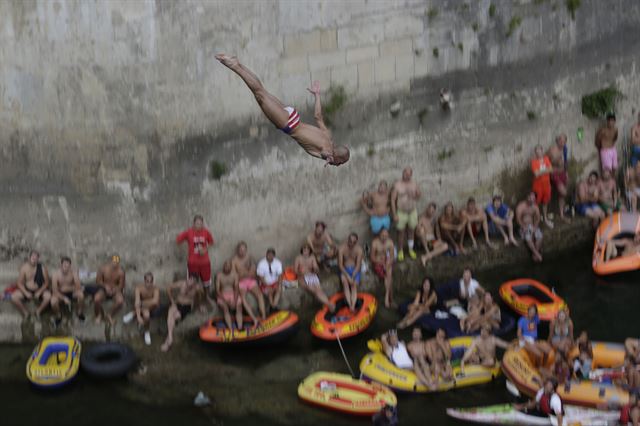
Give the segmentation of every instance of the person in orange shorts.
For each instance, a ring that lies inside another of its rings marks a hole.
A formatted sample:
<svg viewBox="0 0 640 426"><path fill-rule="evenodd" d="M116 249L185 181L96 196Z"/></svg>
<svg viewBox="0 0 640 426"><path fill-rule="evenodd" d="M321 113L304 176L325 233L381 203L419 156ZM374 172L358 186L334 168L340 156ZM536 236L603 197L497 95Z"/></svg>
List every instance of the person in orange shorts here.
<svg viewBox="0 0 640 426"><path fill-rule="evenodd" d="M542 205L542 219L550 229L553 228L553 223L548 217L548 205L551 199L551 186L550 175L553 170L549 157L545 155L542 146L538 145L535 149L535 153L534 157L531 161L531 168L534 176L532 189L536 194L536 202L538 205Z"/></svg>

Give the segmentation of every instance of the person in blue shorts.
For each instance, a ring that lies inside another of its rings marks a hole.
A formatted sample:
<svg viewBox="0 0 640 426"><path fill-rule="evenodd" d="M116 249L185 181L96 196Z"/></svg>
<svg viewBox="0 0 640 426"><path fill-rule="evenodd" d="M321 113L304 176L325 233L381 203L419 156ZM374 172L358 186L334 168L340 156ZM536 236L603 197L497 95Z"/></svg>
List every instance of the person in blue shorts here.
<svg viewBox="0 0 640 426"><path fill-rule="evenodd" d="M493 197L492 202L488 204L485 210L488 220L489 233L492 235L500 235L503 237L505 246L508 246L510 243L517 247L519 245L514 237L513 230L513 225L514 213L507 205L502 202L502 197L498 195Z"/></svg>
<svg viewBox="0 0 640 426"><path fill-rule="evenodd" d="M338 262L340 273L340 277L343 287L347 303L351 312L355 311L357 299L357 287L360 283L361 279L361 269L364 251L358 242L358 235L355 233L351 233L345 242L341 244L338 250Z"/></svg>
<svg viewBox="0 0 640 426"><path fill-rule="evenodd" d="M366 213L370 216L370 224L371 230L374 235L378 235L382 229L390 230L391 223L390 212L390 194L387 182L383 180L379 183L377 192L370 193L365 191L361 199L361 204Z"/></svg>

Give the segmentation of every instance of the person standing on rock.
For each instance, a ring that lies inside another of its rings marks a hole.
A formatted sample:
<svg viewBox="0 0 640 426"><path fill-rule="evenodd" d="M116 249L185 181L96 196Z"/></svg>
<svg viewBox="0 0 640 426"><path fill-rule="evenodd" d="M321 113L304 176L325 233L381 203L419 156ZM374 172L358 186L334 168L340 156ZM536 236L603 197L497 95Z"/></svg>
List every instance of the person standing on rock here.
<svg viewBox="0 0 640 426"><path fill-rule="evenodd" d="M240 76L251 91L264 114L276 127L293 138L308 154L326 161L325 165L333 165L338 166L347 162L350 156L349 149L345 146L334 144L331 133L324 123L321 107L320 96L320 85L318 81L314 81L311 88L306 89L315 96L315 111L314 116L317 126L306 124L301 121L299 113L292 106L286 106L277 98L266 90L257 76L240 62L235 56L229 56L225 54L218 54L214 57L224 65Z"/></svg>
<svg viewBox="0 0 640 426"><path fill-rule="evenodd" d="M361 204L366 213L370 216L370 227L373 234L378 235L382 229L390 230L391 222L389 213L390 211L388 183L383 180L379 183L377 192L370 193L365 192L361 199Z"/></svg>
<svg viewBox="0 0 640 426"><path fill-rule="evenodd" d="M541 217L540 216L540 210L536 202L536 193L532 190L525 200L521 201L516 208L516 220L520 229L520 236L532 253L532 257L535 262L542 262L543 258L541 253L543 236L540 226Z"/></svg>
<svg viewBox="0 0 640 426"><path fill-rule="evenodd" d="M340 271L340 276L344 291L346 301L350 310L355 311L357 300L357 287L361 281L361 269L363 257L363 249L358 243L358 235L355 233L351 233L345 242L339 247L338 254L338 263Z"/></svg>
<svg viewBox="0 0 640 426"><path fill-rule="evenodd" d="M412 180L412 167L407 167L403 170L402 179L397 181L394 185L391 196L391 205L392 215L398 231L398 261L402 262L405 256L404 251L405 241L407 242L409 256L413 259L418 258L414 249L414 241L415 229L418 223L417 204L417 200L421 197L421 192L416 182Z"/></svg>
<svg viewBox="0 0 640 426"><path fill-rule="evenodd" d="M556 137L556 139L548 151L548 156L552 165L552 172L550 177L558 195L559 216L561 221L569 223L569 220L565 216L565 204L567 193L568 176L567 167L567 145L566 147L567 137L564 133Z"/></svg>
<svg viewBox="0 0 640 426"><path fill-rule="evenodd" d="M601 170L607 169L611 170L614 177L618 166L617 151L615 146L618 136L618 130L616 126L616 118L615 113L611 112L606 115L606 125L600 127L595 136L595 145L599 152L601 166Z"/></svg>
<svg viewBox="0 0 640 426"><path fill-rule="evenodd" d="M72 299L75 299L77 304L77 316L81 321L85 321L84 310L84 294L78 274L71 268L71 260L68 256L61 257L61 266L59 270L55 271L52 275L52 290L51 305L52 309L55 314L55 322L56 326L60 324L61 320L61 313L60 306L61 302L70 307Z"/></svg>
<svg viewBox="0 0 640 426"><path fill-rule="evenodd" d="M393 265L395 258L395 246L393 242L389 237L389 230L382 229L379 235L372 240L370 258L374 272L384 283L385 291L385 299L384 303L386 308L390 308L394 304L393 297L393 284L392 280L393 270Z"/></svg>
<svg viewBox="0 0 640 426"><path fill-rule="evenodd" d="M38 306L35 312L36 318L39 318L41 313L50 305L51 293L49 289L50 280L46 266L39 262L40 256L39 251L31 250L28 261L23 264L20 268L17 284L17 290L12 293L11 300L21 313L24 319L29 316L29 312L22 302L24 301L33 300Z"/></svg>
<svg viewBox="0 0 640 426"><path fill-rule="evenodd" d="M541 145L537 145L535 149L534 156L531 161L531 169L534 175L532 190L536 195L536 203L542 206L542 210L543 214L542 219L549 228L552 229L554 225L548 216L548 205L551 199L551 185L550 176L553 170L549 157L544 154L543 149Z"/></svg>
<svg viewBox="0 0 640 426"><path fill-rule="evenodd" d="M119 255L115 254L111 256L111 261L101 266L97 272L96 281L98 289L94 296L94 302L95 322L98 323L102 322L103 310L102 305L105 299L113 299L114 303L110 312L107 316L107 321L113 326L115 313L121 308L124 302L125 276L125 272L120 263L120 259Z"/></svg>
<svg viewBox="0 0 640 426"><path fill-rule="evenodd" d="M214 240L212 235L208 229L204 226L203 217L200 215L195 215L193 221L193 226L179 234L176 239L176 243L179 245L186 241L188 246L187 273L199 278L202 285L201 293L205 296L207 303L211 304L210 298L211 278L211 264L208 252L208 248L214 245Z"/></svg>

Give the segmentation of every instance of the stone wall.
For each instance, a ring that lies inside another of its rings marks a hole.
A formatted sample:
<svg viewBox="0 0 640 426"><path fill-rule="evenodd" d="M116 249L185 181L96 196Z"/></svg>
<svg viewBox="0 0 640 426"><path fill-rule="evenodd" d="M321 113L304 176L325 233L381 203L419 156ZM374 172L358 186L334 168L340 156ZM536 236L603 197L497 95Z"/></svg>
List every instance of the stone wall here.
<svg viewBox="0 0 640 426"><path fill-rule="evenodd" d="M28 247L38 246L53 265L60 254L70 253L78 265L92 269L111 251L119 251L134 276L149 268L164 271L163 281L184 262L184 253L172 244L176 233L189 224L194 213L202 212L220 243L212 254L217 266L239 239L246 239L257 257L271 244L288 258L315 219L324 218L338 237L353 229L365 233L365 219L358 209L357 197L380 178L395 180L404 165L412 165L427 199L459 201L473 193L482 200L512 184L500 173L524 162L534 144L550 142L559 131L569 132L572 156L585 165L593 156L591 140L596 124L579 115L580 95L615 82L627 96L619 105L620 125L626 131L640 91L636 69L639 41L640 4L633 0L584 0L572 20L564 1L431 1L417 0L287 1L257 1L156 2L148 1L8 1L0 3L0 232L0 275L10 279ZM311 80L346 88L347 103L334 119L334 137L352 146L352 160L346 167L325 169L263 119L250 93L237 77L212 59L218 50L236 53L276 95L299 107L308 121L311 98L304 90ZM444 85L453 89L457 107L448 116L437 109L437 90ZM210 179L211 161L225 164L229 173L220 180ZM389 116L388 106L398 99L403 105L397 118ZM577 127L585 127L587 140L579 145L573 136ZM537 119L526 118L530 110Z"/></svg>

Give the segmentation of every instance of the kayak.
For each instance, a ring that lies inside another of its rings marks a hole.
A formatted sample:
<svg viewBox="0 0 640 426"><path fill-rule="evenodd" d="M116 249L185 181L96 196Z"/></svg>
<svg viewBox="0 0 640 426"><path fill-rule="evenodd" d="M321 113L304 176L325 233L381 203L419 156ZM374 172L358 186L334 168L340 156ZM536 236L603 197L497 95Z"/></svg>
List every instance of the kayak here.
<svg viewBox="0 0 640 426"><path fill-rule="evenodd" d="M360 364L360 369L362 378L384 384L395 391L413 393L426 393L446 391L451 389L485 383L489 382L500 374L500 363L491 368L470 364L465 367L463 374L460 370L459 361L473 341L473 337L458 337L449 340L452 351L453 379L448 381L440 380L434 389L428 388L419 382L413 370L402 369L393 364L382 351L382 346L380 340L370 340L367 345L372 352L364 356Z"/></svg>
<svg viewBox="0 0 640 426"><path fill-rule="evenodd" d="M611 240L619 238L633 238L640 230L640 215L634 213L624 212L617 212L602 220L596 232L593 252L592 267L595 273L601 275L606 275L640 269L640 253L636 253L630 256L618 256L605 262L605 256L606 246Z"/></svg>
<svg viewBox="0 0 640 426"><path fill-rule="evenodd" d="M551 321L556 317L559 311L567 307L565 301L540 282L529 278L523 278L505 282L500 286L499 293L504 303L521 316L525 316L530 305L536 305L540 320L545 321Z"/></svg>
<svg viewBox="0 0 640 426"><path fill-rule="evenodd" d="M348 414L370 416L378 412L386 405L397 406L397 397L388 387L375 383L369 383L365 381L354 379L349 375L327 372L316 372L304 379L298 387L298 395L304 401L317 406Z"/></svg>
<svg viewBox="0 0 640 426"><path fill-rule="evenodd" d="M557 425L557 420L554 415L545 417L537 416L515 409L512 404L501 404L497 405L468 408L449 408L446 410L448 415L454 418L470 422L488 424L531 425ZM570 406L565 406L563 424L568 425L578 424L583 426L592 425L607 425L617 421L619 417L619 411L609 411Z"/></svg>
<svg viewBox="0 0 640 426"><path fill-rule="evenodd" d="M250 317L244 317L243 329L229 329L226 324L223 317L216 317L209 320L200 327L199 333L200 339L206 342L217 344L235 345L252 343L255 344L266 344L280 342L290 337L297 331L298 325L298 316L294 312L283 310L274 312L270 315L256 327L253 327L253 322Z"/></svg>
<svg viewBox="0 0 640 426"><path fill-rule="evenodd" d="M368 328L375 316L377 309L377 303L376 299L373 295L366 293L358 293L357 297L356 310L352 313L348 307L343 293L336 293L329 299L331 303L335 304L335 312L331 313L326 305L317 312L311 325L311 331L313 335L321 339L328 340L344 339L359 334Z"/></svg>
<svg viewBox="0 0 640 426"><path fill-rule="evenodd" d="M80 362L81 346L80 342L74 337L46 337L36 346L26 365L26 374L29 381L34 385L43 388L55 388L63 386L72 380L76 375L78 371Z"/></svg>

